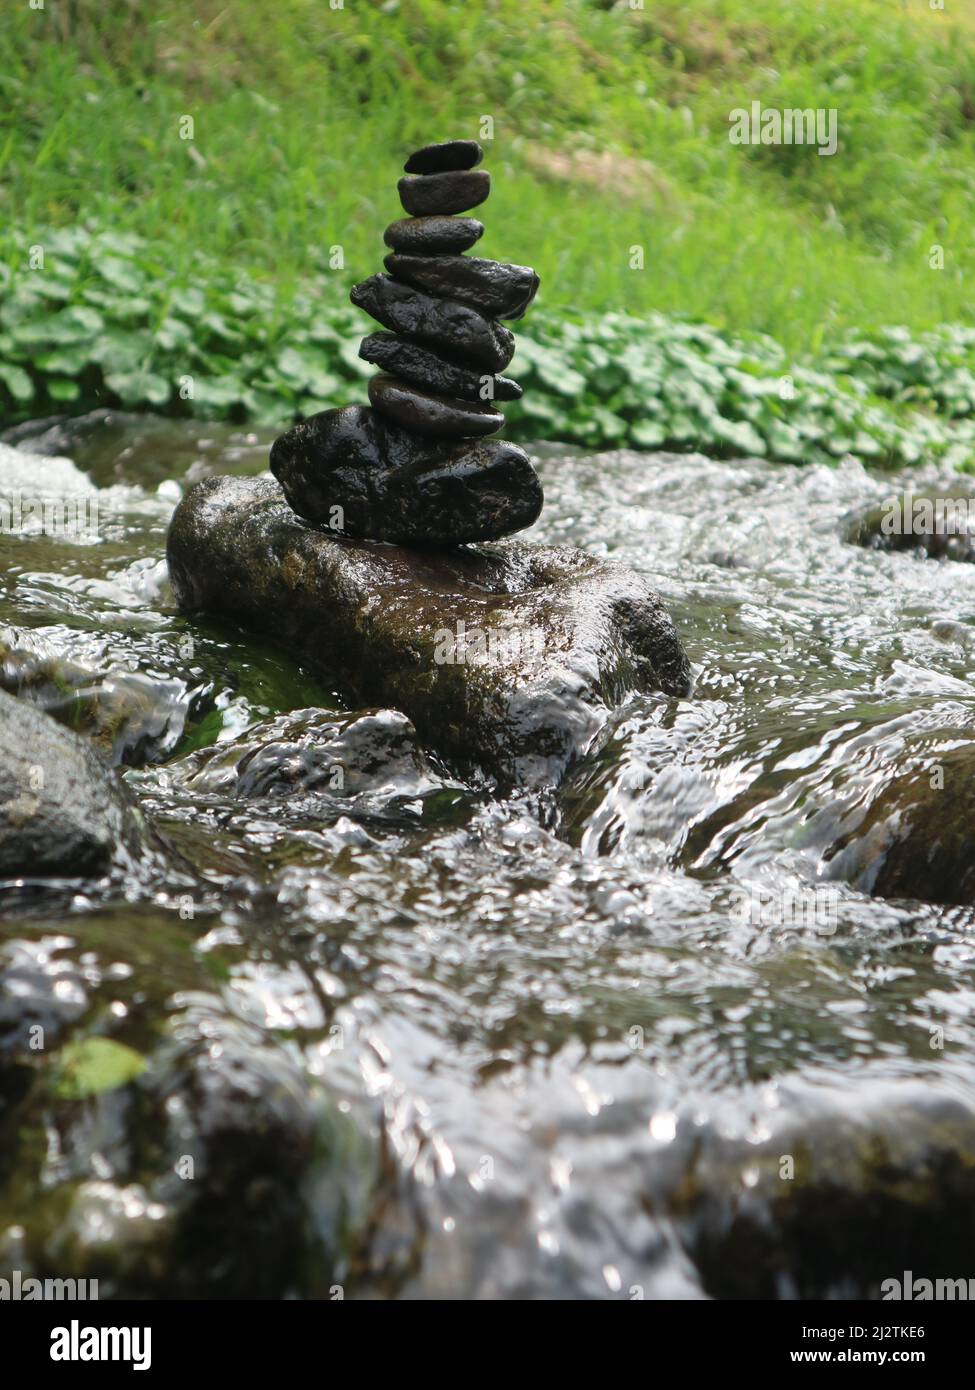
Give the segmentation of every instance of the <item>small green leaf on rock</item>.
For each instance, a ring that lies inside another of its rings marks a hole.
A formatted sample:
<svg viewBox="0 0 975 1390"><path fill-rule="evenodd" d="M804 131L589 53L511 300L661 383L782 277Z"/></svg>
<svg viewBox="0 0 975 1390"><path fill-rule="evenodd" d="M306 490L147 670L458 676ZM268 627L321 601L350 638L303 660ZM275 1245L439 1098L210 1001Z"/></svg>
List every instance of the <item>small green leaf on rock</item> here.
<svg viewBox="0 0 975 1390"><path fill-rule="evenodd" d="M60 1052L52 1084L53 1093L60 1099L81 1099L125 1085L137 1078L145 1070L145 1057L126 1045L110 1039L95 1036L68 1043Z"/></svg>

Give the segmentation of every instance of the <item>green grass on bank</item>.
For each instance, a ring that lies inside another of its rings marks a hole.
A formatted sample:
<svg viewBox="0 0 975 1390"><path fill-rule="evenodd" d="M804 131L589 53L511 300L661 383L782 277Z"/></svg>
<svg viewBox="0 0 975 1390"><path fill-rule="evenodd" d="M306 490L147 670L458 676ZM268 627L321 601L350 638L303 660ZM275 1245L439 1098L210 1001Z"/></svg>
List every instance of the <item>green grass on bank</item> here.
<svg viewBox="0 0 975 1390"><path fill-rule="evenodd" d="M643 10L590 0L384 0L348 0L337 10L326 0L113 0L49 0L37 11L25 2L5 6L0 36L0 219L13 228L86 219L157 241L175 270L197 249L286 283L328 266L328 247L343 247L342 289L378 267L383 225L399 212L395 183L405 151L430 137L477 135L483 115L495 121L486 161L496 180L485 214L484 253L535 264L542 275L542 307L677 312L724 327L769 332L791 349L816 348L827 330L901 322L918 329L971 318L975 184L975 32L967 26L974 0L951 0L938 12L925 0L693 0L646 0ZM730 146L728 113L757 99L765 105L837 108L841 148L825 159L806 147ZM630 270L630 246L645 247L645 270ZM930 269L929 248L945 247L945 270ZM179 138L184 116L193 117L194 139Z"/></svg>
<svg viewBox="0 0 975 1390"><path fill-rule="evenodd" d="M392 1L330 0L156 0L46 0L44 10L7 6L0 30L0 304L0 415L106 401L278 420L362 390L354 354L366 319L344 312L349 284L380 268L383 226L400 212L394 185L406 150L434 137L479 135L484 116L495 122L485 161L495 179L479 253L535 264L543 282L514 366L533 396L509 413L514 432L602 443L666 439L717 447L722 433L745 421L773 457L812 457L856 437L877 439L871 456L901 462L918 447L947 453L959 440L930 409L965 418L973 351L964 335L925 332L973 320L971 227L975 213L975 0L950 0L942 12L923 0L694 0L645 0L644 8L585 0ZM728 112L756 99L766 106L836 108L840 148L827 158L806 147L730 145ZM710 365L770 380L752 394L733 377L731 394L708 374ZM657 312L710 323L718 337L660 319ZM912 330L908 342L874 331L894 323ZM46 270L30 269L29 246L46 249ZM193 376L195 399L180 401L178 381ZM783 373L799 384L795 398L781 396ZM943 247L944 268L931 268L931 247ZM633 245L643 248L644 269L631 268ZM712 397L698 408L694 375ZM72 235L98 235L65 254Z"/></svg>

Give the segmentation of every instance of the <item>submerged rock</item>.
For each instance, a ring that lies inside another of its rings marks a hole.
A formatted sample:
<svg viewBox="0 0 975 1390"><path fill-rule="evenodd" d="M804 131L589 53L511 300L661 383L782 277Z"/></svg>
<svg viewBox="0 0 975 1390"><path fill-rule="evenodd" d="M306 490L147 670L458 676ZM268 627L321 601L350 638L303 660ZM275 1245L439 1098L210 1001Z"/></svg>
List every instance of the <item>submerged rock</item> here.
<svg viewBox="0 0 975 1390"><path fill-rule="evenodd" d="M353 287L350 298L355 305L363 309L386 328L441 349L457 353L490 373L500 372L508 365L514 353L515 341L510 331L464 304L448 299L441 299L414 289L382 274L376 274Z"/></svg>
<svg viewBox="0 0 975 1390"><path fill-rule="evenodd" d="M183 609L213 612L269 633L337 685L354 703L381 703L404 711L425 741L465 774L481 772L502 783L543 787L556 783L567 766L588 747L611 707L632 690L661 689L674 696L688 693L689 665L668 614L646 579L574 550L512 544L439 554L334 539L297 521L278 486L266 479L205 479L186 495L174 514L167 543L172 585Z"/></svg>
<svg viewBox="0 0 975 1390"><path fill-rule="evenodd" d="M126 788L85 739L64 729L37 708L0 691L0 731L3 740L0 755L0 875L7 877L69 877L95 875L140 856L146 848L142 817Z"/></svg>
<svg viewBox="0 0 975 1390"><path fill-rule="evenodd" d="M341 1163L343 1118L327 1109L325 1098L311 1090L300 1063L256 1029L225 1017L222 1011L198 1009L177 1022L175 1042L159 1050L145 1089L170 1155L193 1158L193 1182L174 1175L157 1189L171 1211L170 1276L183 1296L277 1296L300 1287L304 1277L302 1254L308 1248L312 1221L309 1196L314 1170ZM331 1239L335 1240L343 1220L340 1210L329 1211ZM333 1175L333 1189L342 1184L339 1174Z"/></svg>
<svg viewBox="0 0 975 1390"><path fill-rule="evenodd" d="M865 805L857 824L830 848L825 855L832 875L849 881L860 890L879 897L963 905L975 905L975 742L961 730L940 749L917 749L917 756L906 761L905 769L884 783L877 795Z"/></svg>
<svg viewBox="0 0 975 1390"><path fill-rule="evenodd" d="M489 405L429 393L389 375L381 374L371 379L368 388L370 401L378 411L404 428L436 437L456 439L487 435L497 432L504 424L504 417Z"/></svg>
<svg viewBox="0 0 975 1390"><path fill-rule="evenodd" d="M0 638L0 688L19 698L29 700L60 723L90 738L113 764L137 765L162 759L173 750L183 731L188 700L184 686L176 681L162 682L134 672L98 673L70 661L12 647Z"/></svg>
<svg viewBox="0 0 975 1390"><path fill-rule="evenodd" d="M460 213L478 206L486 200L490 192L490 175L486 170L472 169L420 175L406 175L398 181L398 189L403 209L412 216L446 215Z"/></svg>
<svg viewBox="0 0 975 1390"><path fill-rule="evenodd" d="M367 408L354 406L322 413L296 425L274 443L269 463L296 515L343 535L412 544L444 546L494 538L528 527L536 520L542 505L542 487L527 455L513 443L492 441L437 441L430 436L411 433Z"/></svg>
<svg viewBox="0 0 975 1390"><path fill-rule="evenodd" d="M17 1267L32 1275L97 1280L101 1298L327 1298L331 1290L369 1270L383 1281L397 1277L389 1241L372 1248L377 1213L390 1201L393 1182L376 1139L302 1063L300 1050L231 1015L222 999L205 991L205 975L172 1019L158 1012L149 1021L158 1038L139 1075L53 1104L64 1159L44 1165L44 1152L16 1154L17 1191L25 1195L15 1244ZM51 1125L52 1100L42 1092L51 1067L33 1068L34 1087L13 1113L18 1123L42 1135L41 1116ZM419 1235L404 1223L401 1235L406 1259Z"/></svg>
<svg viewBox="0 0 975 1390"><path fill-rule="evenodd" d="M908 493L854 514L846 519L843 536L850 543L876 550L910 552L938 560L975 562L975 537L970 529L969 518L973 511L973 498L964 496L932 497Z"/></svg>
<svg viewBox="0 0 975 1390"><path fill-rule="evenodd" d="M396 250L414 255L452 253L461 253L469 248L483 235L484 225L476 219L447 216L430 216L419 218L401 218L390 224L384 232L384 242Z"/></svg>
<svg viewBox="0 0 975 1390"><path fill-rule="evenodd" d="M505 376L480 373L467 369L432 350L391 333L378 332L367 336L360 345L359 356L395 376L442 395L472 401L517 399L523 394L522 387L514 380ZM489 395L482 394L486 383L490 388Z"/></svg>
<svg viewBox="0 0 975 1390"><path fill-rule="evenodd" d="M412 799L440 789L444 785L418 746L416 731L404 714L388 709L359 711L339 716L319 709L305 709L277 715L248 729L240 738L192 753L180 762L168 764L167 773L194 791L228 794L240 798L324 796L342 801Z"/></svg>
<svg viewBox="0 0 975 1390"><path fill-rule="evenodd" d="M461 256L419 256L391 253L384 258L385 267L391 275L407 284L430 293L467 303L486 316L515 319L524 315L539 287L539 277L531 267L479 258L469 258Z"/></svg>
<svg viewBox="0 0 975 1390"><path fill-rule="evenodd" d="M824 1077L784 1076L763 1095L760 1086L720 1099L720 1113L709 1124L679 1123L677 1140L655 1156L647 1210L668 1212L670 1226L695 1264L705 1292L713 1298L879 1298L908 1271L931 1278L964 1274L971 1240L969 1214L975 1193L975 1116L964 1089L943 1081L933 1066L928 1077L893 1080L880 1071L860 1088L829 1085ZM748 1116L752 1132L743 1132L742 1115Z"/></svg>

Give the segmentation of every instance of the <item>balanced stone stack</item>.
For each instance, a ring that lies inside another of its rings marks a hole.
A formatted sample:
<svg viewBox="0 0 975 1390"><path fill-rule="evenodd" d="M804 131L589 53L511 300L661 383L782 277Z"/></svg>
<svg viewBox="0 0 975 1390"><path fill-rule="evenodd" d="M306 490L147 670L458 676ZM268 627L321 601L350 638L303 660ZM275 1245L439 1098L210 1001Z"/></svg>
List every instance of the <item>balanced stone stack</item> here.
<svg viewBox="0 0 975 1390"><path fill-rule="evenodd" d="M409 216L393 222L385 231L387 274L375 274L353 288L350 297L387 331L371 333L361 343L360 356L381 369L369 384L370 405L325 411L295 426L274 442L269 463L295 513L351 537L411 544L446 546L496 538L532 525L542 506L542 488L528 455L512 443L487 439L505 423L494 402L519 398L523 389L502 373L514 353L514 335L497 320L521 318L539 288L533 269L465 255L485 230L481 222L462 214L486 201L491 175L478 167L484 153L475 141L459 140L425 146L410 155L398 185L401 202Z"/></svg>

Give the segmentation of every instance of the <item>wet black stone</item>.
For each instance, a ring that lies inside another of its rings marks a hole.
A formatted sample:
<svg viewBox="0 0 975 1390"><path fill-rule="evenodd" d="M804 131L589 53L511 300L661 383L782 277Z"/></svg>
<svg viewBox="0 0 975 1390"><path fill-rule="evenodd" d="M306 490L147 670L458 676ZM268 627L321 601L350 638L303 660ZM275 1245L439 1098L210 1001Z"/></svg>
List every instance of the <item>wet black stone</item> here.
<svg viewBox="0 0 975 1390"><path fill-rule="evenodd" d="M329 528L335 534L418 545L447 546L497 538L532 525L542 508L542 488L528 456L514 444L495 441L441 442L403 429L366 407L352 406L320 413L293 427L273 444L269 464L294 512L309 521Z"/></svg>
<svg viewBox="0 0 975 1390"><path fill-rule="evenodd" d="M145 1085L143 1126L158 1136L166 1153L193 1155L195 1180L177 1183L172 1200L171 1244L165 1265L170 1295L179 1298L279 1298L302 1288L300 1266L308 1245L307 1233L311 1222L307 1192L313 1172L334 1173L337 1156L319 1137L331 1130L330 1117L323 1114L299 1062L258 1028L224 1015L203 995L195 1003L195 1028L182 1019L154 1055ZM84 1224L95 1226L98 1208ZM326 1252L318 1250L312 1258L319 1261Z"/></svg>
<svg viewBox="0 0 975 1390"><path fill-rule="evenodd" d="M861 892L886 898L968 906L975 904L975 863L972 827L975 802L975 743L968 728L948 726L906 743L900 765L888 759L882 780L855 801L856 811L840 823L840 833L824 854L831 878L846 880Z"/></svg>
<svg viewBox="0 0 975 1390"><path fill-rule="evenodd" d="M384 242L395 250L414 255L460 253L468 249L483 235L484 225L476 219L446 216L429 216L425 217L399 219L390 224L384 232Z"/></svg>
<svg viewBox="0 0 975 1390"><path fill-rule="evenodd" d="M521 386L511 378L468 369L430 349L393 334L381 332L369 335L362 341L359 351L361 357L393 375L436 393L465 400L478 401L483 399L501 401L517 399L523 394ZM481 394L485 381L492 383L492 396L484 398Z"/></svg>
<svg viewBox="0 0 975 1390"><path fill-rule="evenodd" d="M419 217L460 213L478 206L486 200L490 192L490 174L484 170L467 170L424 175L406 175L398 181L398 189L402 205L411 216Z"/></svg>
<svg viewBox="0 0 975 1390"><path fill-rule="evenodd" d="M515 349L515 340L510 331L466 305L453 300L436 298L382 274L375 274L352 288L350 299L388 329L440 349L458 353L472 364L492 373L500 372L510 361Z"/></svg>
<svg viewBox="0 0 975 1390"><path fill-rule="evenodd" d="M409 156L404 166L405 172L409 174L426 175L458 170L468 170L478 165L483 157L483 150L478 142L471 140L453 140L427 145L416 150Z"/></svg>
<svg viewBox="0 0 975 1390"><path fill-rule="evenodd" d="M479 258L469 258L462 256L418 256L390 253L385 258L386 269L398 280L434 295L449 297L471 305L487 317L515 319L522 316L536 294L540 279L531 267Z"/></svg>
<svg viewBox="0 0 975 1390"><path fill-rule="evenodd" d="M381 414L404 428L440 438L463 438L493 434L504 425L504 416L488 405L427 393L392 376L383 374L371 379L368 387L370 401Z"/></svg>

